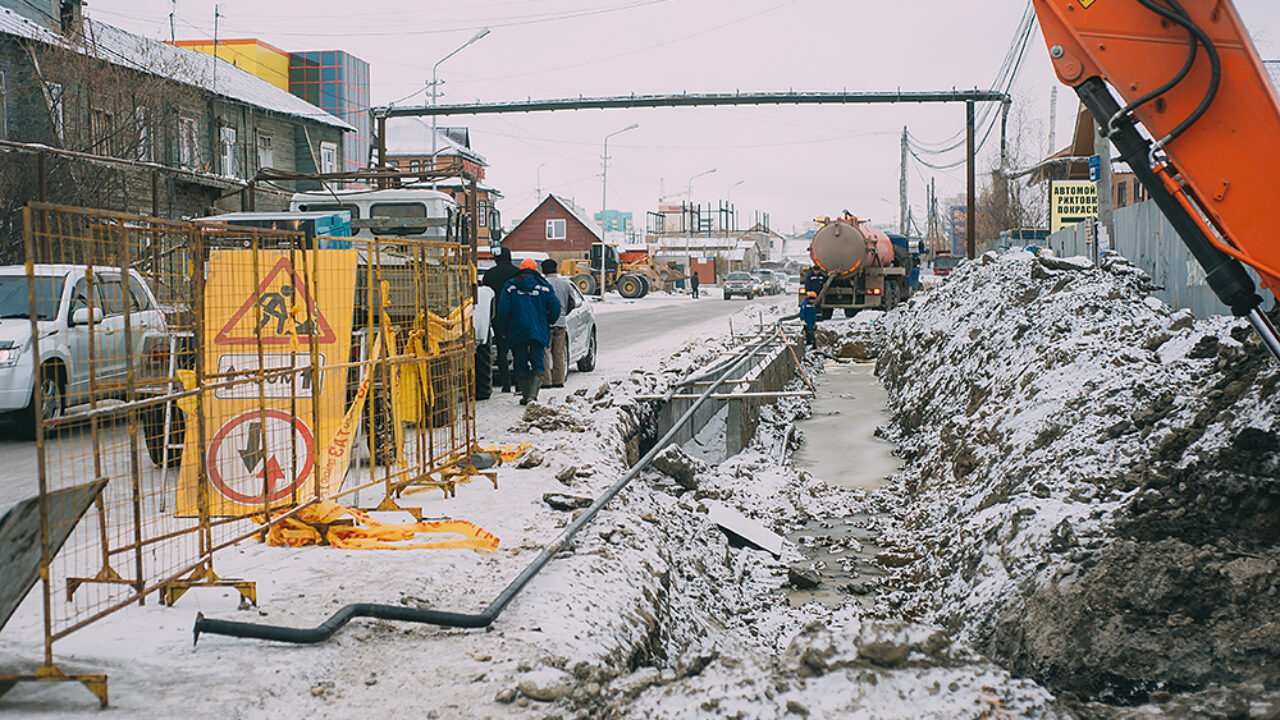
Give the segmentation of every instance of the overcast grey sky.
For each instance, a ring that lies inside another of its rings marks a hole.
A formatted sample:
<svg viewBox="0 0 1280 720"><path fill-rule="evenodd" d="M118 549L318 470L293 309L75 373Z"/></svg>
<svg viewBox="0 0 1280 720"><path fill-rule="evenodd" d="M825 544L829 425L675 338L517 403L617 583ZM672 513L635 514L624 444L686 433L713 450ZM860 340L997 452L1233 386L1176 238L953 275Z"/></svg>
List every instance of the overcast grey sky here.
<svg viewBox="0 0 1280 720"><path fill-rule="evenodd" d="M289 51L343 49L371 63L373 103L423 104L432 65L485 26L493 32L442 65L443 103L631 93L832 90L884 91L988 87L999 70L1027 0L899 0L891 2L864 0L502 0L394 2L390 0L218 0L220 38L256 37ZM488 180L507 196L500 206L508 226L532 209L539 173L543 189L570 197L593 213L601 207L600 157L604 135L638 121L641 127L610 139L609 207L634 212L639 225L663 192L679 202L691 176L715 168L693 182L693 201L708 204L731 195L745 225L756 211L769 212L774 226L787 232L815 216L848 210L877 222L897 222L899 137L903 125L923 141L944 141L963 129L964 106L875 106L690 108L567 112L441 119L470 126L473 147L489 161ZM91 16L151 37L169 39L171 9L177 39L209 39L213 34L215 0L94 0ZM1047 153L1050 90L1056 83L1037 27L1014 88L1014 132L1019 125L1036 153ZM1236 4L1264 58L1280 58L1280 4L1272 0L1237 0ZM910 201L918 218L924 209L926 179L935 177L942 197L964 192L964 169L932 170L911 162ZM1056 123L1060 148L1069 140L1076 100L1065 87L1060 90ZM993 135L979 167L990 167L996 143ZM943 164L961 159L962 151L938 158Z"/></svg>

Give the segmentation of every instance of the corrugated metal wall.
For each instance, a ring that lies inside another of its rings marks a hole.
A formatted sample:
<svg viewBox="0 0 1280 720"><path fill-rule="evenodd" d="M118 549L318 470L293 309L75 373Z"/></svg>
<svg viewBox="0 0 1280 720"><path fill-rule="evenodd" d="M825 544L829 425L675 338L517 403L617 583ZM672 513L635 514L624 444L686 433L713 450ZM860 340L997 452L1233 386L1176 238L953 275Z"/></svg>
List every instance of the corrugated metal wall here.
<svg viewBox="0 0 1280 720"><path fill-rule="evenodd" d="M1113 249L1150 274L1155 284L1164 289L1152 293L1175 309L1189 308L1198 317L1219 314L1228 315L1231 311L1220 302L1206 283L1204 273L1154 202L1147 201L1115 211L1114 216L1115 235L1111 243ZM1087 238L1085 224L1081 224L1050 235L1048 244L1055 254L1066 257L1079 255L1094 258L1094 248ZM1271 307L1270 293L1263 293L1267 300L1263 307ZM1257 275L1251 271L1252 275L1257 283Z"/></svg>

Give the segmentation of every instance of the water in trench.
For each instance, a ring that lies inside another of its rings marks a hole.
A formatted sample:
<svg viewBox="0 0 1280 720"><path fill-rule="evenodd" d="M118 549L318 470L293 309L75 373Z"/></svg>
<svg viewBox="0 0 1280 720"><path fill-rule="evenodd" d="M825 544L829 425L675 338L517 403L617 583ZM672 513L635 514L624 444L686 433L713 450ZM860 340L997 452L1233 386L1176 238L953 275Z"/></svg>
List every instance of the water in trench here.
<svg viewBox="0 0 1280 720"><path fill-rule="evenodd" d="M888 420L885 414L887 395L874 374L873 363L829 363L823 374L812 377L817 393L811 404L812 417L795 423L804 440L792 456L794 464L826 482L844 487L871 489L879 486L900 467L900 460L892 454L894 445L876 436L876 427ZM806 555L802 566L816 573L820 581L816 588L792 588L787 595L791 604L818 602L833 607L852 595L864 606L874 605L876 581L887 573L874 559L884 549L878 545L877 518L862 514L846 518L814 518L786 536Z"/></svg>
<svg viewBox="0 0 1280 720"><path fill-rule="evenodd" d="M812 417L796 422L796 428L803 433L804 443L793 454L794 465L808 470L813 476L832 484L850 488L874 488L879 486L900 467L900 460L892 455L893 445L875 435L876 427L888 421L885 412L887 394L874 374L874 364L830 362L823 373L811 377L817 393L811 404Z"/></svg>

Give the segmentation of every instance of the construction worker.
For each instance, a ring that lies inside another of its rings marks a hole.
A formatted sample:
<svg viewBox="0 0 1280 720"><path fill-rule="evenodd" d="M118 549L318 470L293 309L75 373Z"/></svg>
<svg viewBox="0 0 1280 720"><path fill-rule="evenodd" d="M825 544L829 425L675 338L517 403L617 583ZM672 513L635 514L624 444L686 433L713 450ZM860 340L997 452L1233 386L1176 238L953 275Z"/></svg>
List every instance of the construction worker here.
<svg viewBox="0 0 1280 720"><path fill-rule="evenodd" d="M485 272L482 283L493 291L495 312L506 283L517 273L517 269L513 263L510 248L502 247L495 258L495 265ZM501 392L508 392L512 383L510 375L510 352L506 337L495 331L495 345L497 368L497 382L501 385Z"/></svg>
<svg viewBox="0 0 1280 720"><path fill-rule="evenodd" d="M806 345L816 348L816 332L817 312L816 303L818 294L814 291L808 291L804 300L800 307L799 316L804 324Z"/></svg>
<svg viewBox="0 0 1280 720"><path fill-rule="evenodd" d="M499 297L495 331L506 338L512 353L515 384L523 396L519 403L524 405L537 398L545 369L544 358L545 351L551 340L550 327L561 314L561 304L552 287L538 271L537 262L530 258L522 262L516 275L506 283Z"/></svg>
<svg viewBox="0 0 1280 720"><path fill-rule="evenodd" d="M571 281L558 273L558 264L556 260L549 258L542 261L541 268L546 281L551 285L561 305L561 312L550 328L551 338L545 357L545 371L543 375L543 384L548 387L557 388L563 387L567 373L568 349L567 316L576 308Z"/></svg>

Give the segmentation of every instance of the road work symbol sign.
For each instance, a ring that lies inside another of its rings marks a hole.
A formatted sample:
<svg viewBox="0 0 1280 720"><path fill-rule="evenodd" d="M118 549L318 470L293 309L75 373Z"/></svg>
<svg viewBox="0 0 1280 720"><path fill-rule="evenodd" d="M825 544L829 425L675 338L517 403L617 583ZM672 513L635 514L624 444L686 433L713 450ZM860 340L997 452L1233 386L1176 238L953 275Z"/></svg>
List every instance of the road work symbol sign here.
<svg viewBox="0 0 1280 720"><path fill-rule="evenodd" d="M295 336L305 343L308 336L315 336L318 343L332 343L336 337L333 329L307 291L306 285L294 270L291 259L286 256L279 259L258 286L256 291L248 296L214 338L214 343L228 345L257 345L260 337L262 345L279 345L292 343Z"/></svg>
<svg viewBox="0 0 1280 720"><path fill-rule="evenodd" d="M200 331L200 361L207 387L202 390L202 411L190 406L175 507L178 517L194 517L206 511L211 517L238 517L262 512L265 504L277 508L331 494L343 481L345 473L317 477L317 456L325 457L344 418L349 380L358 251L350 249L250 250L218 248L209 253L203 292L204 320ZM203 413L203 425L190 421L198 411Z"/></svg>
<svg viewBox="0 0 1280 720"><path fill-rule="evenodd" d="M263 504L264 500L273 504L287 498L307 480L314 467L315 453L313 433L303 420L278 409L265 409L246 412L233 418L220 428L210 442L206 460L210 483L215 490L230 500L246 505Z"/></svg>

